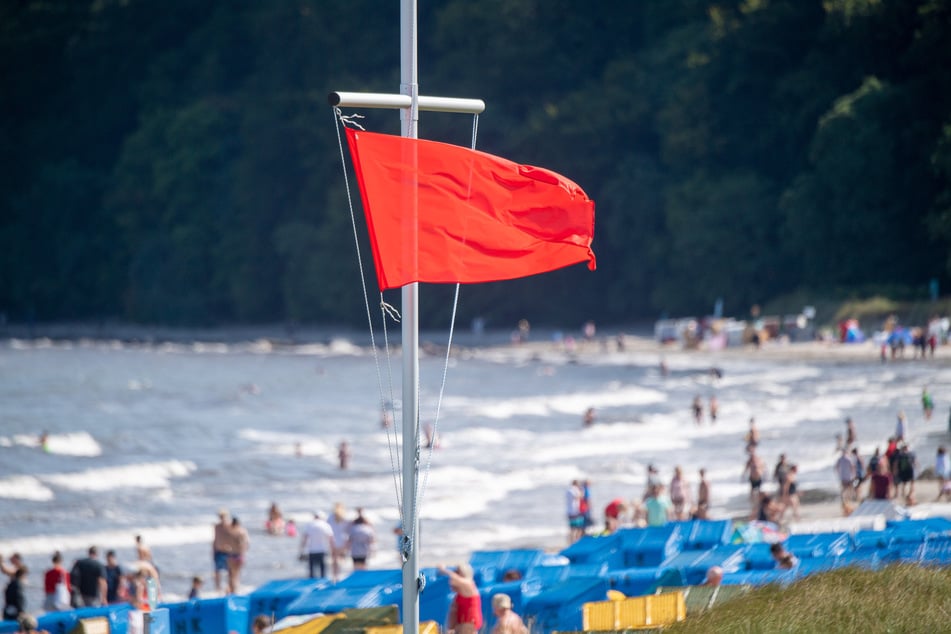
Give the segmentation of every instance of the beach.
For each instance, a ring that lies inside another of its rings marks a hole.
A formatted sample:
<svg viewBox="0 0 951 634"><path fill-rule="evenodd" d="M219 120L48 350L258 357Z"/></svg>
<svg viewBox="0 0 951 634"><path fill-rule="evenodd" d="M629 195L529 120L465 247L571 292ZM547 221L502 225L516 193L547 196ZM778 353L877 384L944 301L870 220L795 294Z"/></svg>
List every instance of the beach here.
<svg viewBox="0 0 951 634"><path fill-rule="evenodd" d="M142 533L159 563L168 598L182 598L193 575L211 575L210 542L215 510L225 505L250 529L251 545L241 591L246 592L272 579L301 576L297 540L266 535L262 525L271 502L279 502L286 516L305 522L313 510L328 511L340 501L349 511L363 506L378 532L371 568L398 568L393 528L400 520L391 465L393 436L379 428L381 391L399 405L398 352L371 354L365 335L342 332L274 329L190 333L136 329L85 338L65 327L46 338L9 338L0 343L0 399L5 409L0 441L0 553L22 552L35 573L45 569L55 548L70 562L92 544L117 550L121 563L133 559L132 536ZM757 349L688 350L658 343L633 327L618 348L619 329L601 332L590 342L580 333L533 330L525 343L513 344L510 331L456 333L438 422L440 449L422 453L421 565L463 561L477 550L537 547L554 553L567 545L563 491L573 478L591 479L596 528L610 499L642 496L648 463L655 463L665 481L681 463L694 490L697 466L707 466L713 486L712 518L747 517L749 485L741 477L747 421L755 415L762 435L761 452L770 472L780 451L801 465L802 522L842 518L833 468L835 439L847 415L857 419L862 456L885 443L899 408L909 412L912 444L922 470L933 465L936 447L947 440L947 416L951 383L951 353L941 346L934 359L882 361L874 344L766 343ZM421 334L421 417L432 424L445 363L446 332ZM720 420L695 425L688 406L696 394L705 402L714 393L720 399ZM926 383L935 395L937 409L930 423L921 420L919 396ZM946 508L927 506L938 485L918 483L919 511L945 514ZM396 366L394 391L379 387L375 367ZM345 437L354 451L349 469L339 470L336 446ZM49 430L53 451L38 454L37 435ZM582 427L582 415L589 406L597 411L594 425Z"/></svg>

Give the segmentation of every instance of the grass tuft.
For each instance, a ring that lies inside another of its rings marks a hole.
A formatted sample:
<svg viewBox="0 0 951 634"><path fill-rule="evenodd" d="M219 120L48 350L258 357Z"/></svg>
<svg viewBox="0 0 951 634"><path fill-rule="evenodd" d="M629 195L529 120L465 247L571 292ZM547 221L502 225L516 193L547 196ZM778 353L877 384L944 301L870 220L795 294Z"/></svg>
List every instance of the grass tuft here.
<svg viewBox="0 0 951 634"><path fill-rule="evenodd" d="M951 569L908 565L893 565L878 571L855 568L845 568L810 576L785 588L773 585L755 589L748 594L663 630L668 634L725 633L810 633L814 634L946 632L951 631Z"/></svg>

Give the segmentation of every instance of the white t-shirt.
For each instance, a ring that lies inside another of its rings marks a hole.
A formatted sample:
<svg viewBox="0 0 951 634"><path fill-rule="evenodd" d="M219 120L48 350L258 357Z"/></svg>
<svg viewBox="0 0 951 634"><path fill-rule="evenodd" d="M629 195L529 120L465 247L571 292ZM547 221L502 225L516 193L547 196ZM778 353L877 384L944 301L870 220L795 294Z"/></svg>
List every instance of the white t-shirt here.
<svg viewBox="0 0 951 634"><path fill-rule="evenodd" d="M316 518L305 527L302 532L302 547L305 552L309 553L326 553L330 551L331 543L333 539L333 530L327 521L320 518Z"/></svg>

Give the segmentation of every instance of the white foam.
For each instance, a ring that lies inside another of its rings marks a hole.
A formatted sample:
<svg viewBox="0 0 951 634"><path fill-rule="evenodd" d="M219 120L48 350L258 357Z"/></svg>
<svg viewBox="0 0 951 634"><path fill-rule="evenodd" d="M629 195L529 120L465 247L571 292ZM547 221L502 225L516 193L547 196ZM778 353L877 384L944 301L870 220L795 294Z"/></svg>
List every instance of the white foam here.
<svg viewBox="0 0 951 634"><path fill-rule="evenodd" d="M48 484L76 491L104 491L125 488L155 488L159 489L169 487L171 479L187 476L196 470L196 464L186 461L171 461L133 464L116 467L108 467L68 473L44 475L40 478Z"/></svg>
<svg viewBox="0 0 951 634"><path fill-rule="evenodd" d="M47 438L46 452L53 454L92 457L100 456L102 452L101 445L87 432L74 432L62 434L50 434ZM12 439L15 444L27 447L40 448L40 440L38 435L17 434Z"/></svg>
<svg viewBox="0 0 951 634"><path fill-rule="evenodd" d="M56 550L84 550L92 544L112 544L131 543L133 535L143 535L144 540L153 546L173 546L207 542L210 544L213 537L213 523L206 524L164 525L95 532L55 534L0 540L0 552L19 552L25 555L51 553Z"/></svg>
<svg viewBox="0 0 951 634"><path fill-rule="evenodd" d="M11 476L4 478L0 478L0 497L4 498L37 501L43 502L54 499L54 492L42 484L36 477L30 476Z"/></svg>

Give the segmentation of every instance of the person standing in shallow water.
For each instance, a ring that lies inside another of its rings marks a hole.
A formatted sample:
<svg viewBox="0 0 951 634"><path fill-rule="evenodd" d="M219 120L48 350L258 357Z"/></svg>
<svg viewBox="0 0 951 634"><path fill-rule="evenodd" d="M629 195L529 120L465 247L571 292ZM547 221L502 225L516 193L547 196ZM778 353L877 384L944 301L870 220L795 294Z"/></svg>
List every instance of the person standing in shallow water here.
<svg viewBox="0 0 951 634"><path fill-rule="evenodd" d="M703 406L700 395L694 397L692 405L692 410L696 425L701 425L703 421Z"/></svg>

